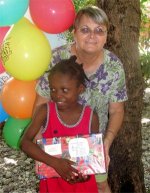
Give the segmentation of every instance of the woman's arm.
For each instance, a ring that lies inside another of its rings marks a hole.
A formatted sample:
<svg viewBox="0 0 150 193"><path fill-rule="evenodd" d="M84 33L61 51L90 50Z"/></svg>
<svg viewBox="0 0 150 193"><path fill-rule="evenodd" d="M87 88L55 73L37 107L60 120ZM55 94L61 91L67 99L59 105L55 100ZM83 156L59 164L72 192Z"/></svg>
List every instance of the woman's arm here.
<svg viewBox="0 0 150 193"><path fill-rule="evenodd" d="M121 127L123 121L124 113L124 102L117 102L115 103L110 103L109 106L109 120L105 135L105 140L104 140L108 147L109 149L111 145L118 132Z"/></svg>
<svg viewBox="0 0 150 193"><path fill-rule="evenodd" d="M121 127L123 121L124 113L124 102L117 102L113 103L110 103L109 106L109 120L108 124L104 138L105 154L106 152L107 167L109 164L110 159L109 156L109 151L110 147L113 142L113 141L118 133L118 132Z"/></svg>

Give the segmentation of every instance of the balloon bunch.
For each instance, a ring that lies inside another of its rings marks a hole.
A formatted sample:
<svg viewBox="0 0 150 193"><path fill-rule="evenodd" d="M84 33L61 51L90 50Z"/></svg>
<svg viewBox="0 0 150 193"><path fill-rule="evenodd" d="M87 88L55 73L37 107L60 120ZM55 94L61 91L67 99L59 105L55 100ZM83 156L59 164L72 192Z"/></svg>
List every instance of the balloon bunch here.
<svg viewBox="0 0 150 193"><path fill-rule="evenodd" d="M20 139L25 129L31 121L33 107L36 95L35 89L36 83L39 77L42 76L47 69L51 60L51 48L50 43L44 33L48 33L55 34L63 32L69 28L73 23L75 15L75 9L72 0L20 0L0 0L0 123L5 121L3 129L3 136L7 144L15 149L19 149ZM28 8L32 19L32 21L28 20L24 15Z"/></svg>

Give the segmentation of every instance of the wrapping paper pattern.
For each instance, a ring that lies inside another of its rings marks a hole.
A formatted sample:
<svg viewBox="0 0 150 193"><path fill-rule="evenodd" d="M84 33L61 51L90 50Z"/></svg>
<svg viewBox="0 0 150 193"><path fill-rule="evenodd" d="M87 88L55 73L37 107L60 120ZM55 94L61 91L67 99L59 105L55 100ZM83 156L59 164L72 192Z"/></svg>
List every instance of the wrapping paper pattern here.
<svg viewBox="0 0 150 193"><path fill-rule="evenodd" d="M69 159L75 162L76 164L74 167L76 168L84 174L86 175L95 174L106 173L106 169L105 158L102 135L101 133L99 134L95 134L83 135L64 137L58 137L50 138L46 139L44 138L37 140L37 144L46 152L51 155L56 157L61 158ZM38 176L40 179L47 178L56 177L60 177L58 173L51 167L50 167L45 164L38 161L36 161L35 164L36 168L36 172Z"/></svg>

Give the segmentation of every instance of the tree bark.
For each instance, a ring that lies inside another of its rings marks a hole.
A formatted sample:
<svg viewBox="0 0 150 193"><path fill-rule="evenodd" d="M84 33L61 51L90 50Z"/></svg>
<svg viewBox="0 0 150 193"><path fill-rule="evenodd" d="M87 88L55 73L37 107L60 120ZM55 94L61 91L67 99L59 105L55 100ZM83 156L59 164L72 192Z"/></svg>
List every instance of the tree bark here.
<svg viewBox="0 0 150 193"><path fill-rule="evenodd" d="M143 79L141 70L140 66L139 57L138 45L139 39L140 19L141 15L140 6L140 0L97 0L97 5L105 11L109 18L110 22L110 28L108 34L108 39L106 47L110 50L114 52L121 60L124 66L126 77L126 81L128 96L128 100L125 104L125 116L123 124L121 129L117 137L114 141L110 150L111 158L109 173L109 182L113 193L126 192L145 193L144 178L144 174L143 165L141 160L142 152L141 120L142 116L143 100Z"/></svg>

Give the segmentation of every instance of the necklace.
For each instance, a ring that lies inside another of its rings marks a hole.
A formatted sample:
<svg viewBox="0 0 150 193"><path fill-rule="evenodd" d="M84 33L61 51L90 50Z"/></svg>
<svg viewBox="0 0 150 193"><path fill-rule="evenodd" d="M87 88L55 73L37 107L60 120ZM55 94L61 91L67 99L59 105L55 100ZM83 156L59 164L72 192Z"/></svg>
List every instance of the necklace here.
<svg viewBox="0 0 150 193"><path fill-rule="evenodd" d="M80 116L78 120L75 124L69 125L64 122L61 118L58 111L57 105L55 103L56 113L57 117L61 124L66 127L68 128L72 128L77 126L81 121L85 110L85 105L83 108Z"/></svg>

